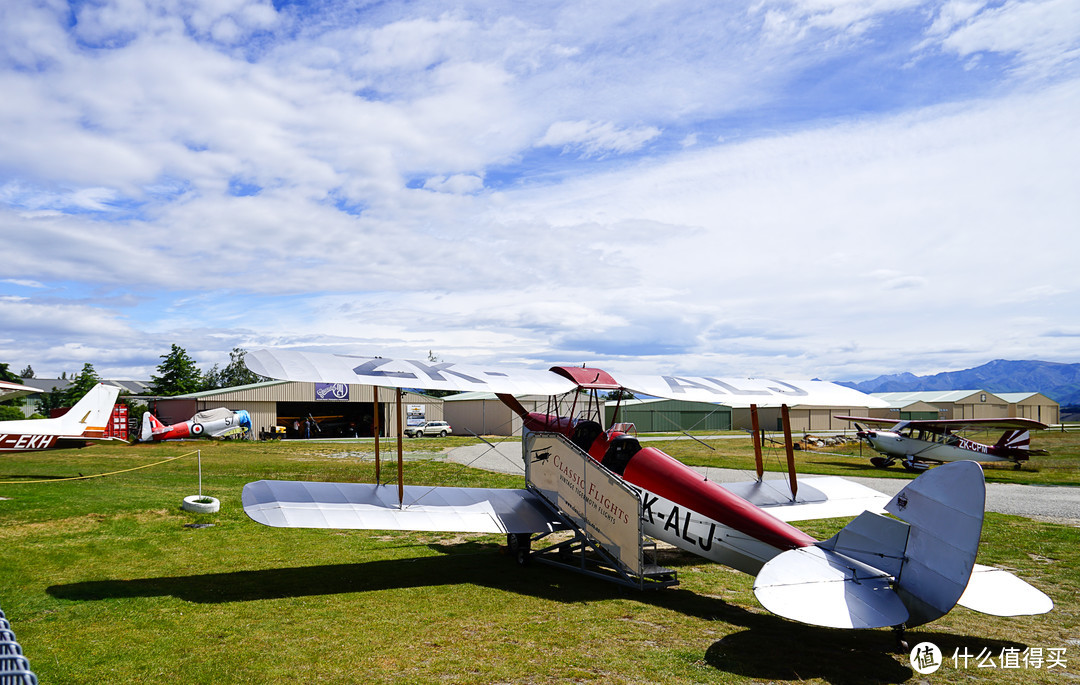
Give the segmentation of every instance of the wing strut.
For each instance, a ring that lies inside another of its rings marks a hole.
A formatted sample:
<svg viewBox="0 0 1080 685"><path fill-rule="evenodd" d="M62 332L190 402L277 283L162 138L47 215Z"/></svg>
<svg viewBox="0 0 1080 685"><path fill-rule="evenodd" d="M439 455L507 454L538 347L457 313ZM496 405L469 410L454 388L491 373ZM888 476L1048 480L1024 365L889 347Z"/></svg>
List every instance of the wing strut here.
<svg viewBox="0 0 1080 685"><path fill-rule="evenodd" d="M760 482L763 478L763 462L761 432L760 427L758 413L756 404L750 404L750 414L752 426L754 451L755 451L755 460L757 480Z"/></svg>
<svg viewBox="0 0 1080 685"><path fill-rule="evenodd" d="M403 439L402 390L398 389L395 391L396 399L396 417L397 439L398 490L399 498L399 508L404 508L403 458Z"/></svg>
<svg viewBox="0 0 1080 685"><path fill-rule="evenodd" d="M795 468L793 444L791 432L789 408L786 404L782 404L781 410L788 470L789 479L793 500L797 493L797 482Z"/></svg>
<svg viewBox="0 0 1080 685"><path fill-rule="evenodd" d="M374 408L373 427L375 438L375 472L376 470L375 480L376 484L381 484L380 471L381 460L380 457L380 444L381 440L380 419L379 386L372 386L373 390Z"/></svg>

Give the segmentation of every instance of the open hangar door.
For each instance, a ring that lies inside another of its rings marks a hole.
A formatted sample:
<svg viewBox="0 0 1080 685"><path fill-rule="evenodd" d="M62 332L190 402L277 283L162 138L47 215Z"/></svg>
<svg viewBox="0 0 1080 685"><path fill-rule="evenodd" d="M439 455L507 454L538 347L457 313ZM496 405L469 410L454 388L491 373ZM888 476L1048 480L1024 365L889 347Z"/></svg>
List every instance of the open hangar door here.
<svg viewBox="0 0 1080 685"><path fill-rule="evenodd" d="M336 402L318 401L316 402L277 402L277 424L286 428L285 438L374 437L374 402ZM382 435L386 435L387 417L384 404L379 404L379 423Z"/></svg>

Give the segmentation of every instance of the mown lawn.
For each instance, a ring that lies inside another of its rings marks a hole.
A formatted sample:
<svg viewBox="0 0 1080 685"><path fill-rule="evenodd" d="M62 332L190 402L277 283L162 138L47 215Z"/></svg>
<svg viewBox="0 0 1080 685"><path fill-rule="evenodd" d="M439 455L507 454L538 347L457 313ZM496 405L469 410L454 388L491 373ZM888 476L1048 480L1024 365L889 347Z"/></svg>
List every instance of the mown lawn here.
<svg viewBox="0 0 1080 685"><path fill-rule="evenodd" d="M1032 449L1046 449L1050 455L1033 457L1018 470L1010 463L983 463L986 482L1051 485L1080 485L1080 431L1042 431L1032 434ZM815 448L795 451L798 473L898 478L910 480L913 476L898 464L886 469L874 468L869 458L878 454L864 444L850 443L842 446ZM684 438L647 443L661 449L690 465L740 469L754 472L753 440L732 432L723 439L711 439L707 435L695 434L701 442ZM763 451L766 471L786 471L786 459L782 442L767 442ZM973 438L991 444L998 438L997 434ZM797 441L803 437L801 433L792 437Z"/></svg>
<svg viewBox="0 0 1080 685"><path fill-rule="evenodd" d="M242 484L262 478L372 481L371 444L201 442L22 454L0 457L0 483L0 601L42 683L317 682L492 683L605 682L664 683L792 681L847 683L919 681L905 654L894 653L890 631L840 631L803 626L768 614L755 602L751 577L671 551L662 562L679 570L679 587L642 594L541 565L517 567L496 536L272 529L250 522L240 508ZM1055 598L1056 610L1047 616L1007 619L984 616L962 609L908 634L911 643L932 640L949 656L955 649L1066 648L1066 669L942 668L930 682L1062 682L1080 677L1080 528L989 514L980 561L1011 567ZM407 441L406 482L414 484L521 486L521 480L439 461L439 449L466 441ZM180 510L181 499L198 491L195 456L99 479L34 483L25 481L121 470L182 454L201 448L204 492L221 499L220 513L197 515ZM829 536L841 522L807 524L814 535ZM388 462L382 480L397 479Z"/></svg>

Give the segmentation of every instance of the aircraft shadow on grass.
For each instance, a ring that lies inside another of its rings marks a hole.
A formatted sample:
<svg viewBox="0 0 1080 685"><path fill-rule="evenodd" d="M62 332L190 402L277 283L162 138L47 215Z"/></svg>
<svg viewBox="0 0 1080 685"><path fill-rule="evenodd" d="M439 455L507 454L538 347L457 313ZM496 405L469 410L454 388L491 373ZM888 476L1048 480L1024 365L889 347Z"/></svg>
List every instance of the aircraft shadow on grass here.
<svg viewBox="0 0 1080 685"><path fill-rule="evenodd" d="M441 555L344 564L333 564L121 580L97 580L50 586L46 591L55 598L73 601L96 601L121 598L168 596L196 603L226 603L462 584L473 584L564 603L578 603L626 597L708 621L716 621L745 628L711 644L703 660L715 669L760 680L798 680L816 677L836 685L852 683L899 683L910 679L914 672L906 665L906 656L893 656L894 636L885 630L849 631L809 626L674 587L654 592L631 592L600 580L577 576L538 564L519 569L510 558L501 558L492 543L468 542L451 545L429 545ZM1003 646L1024 649L1024 645L948 634L921 633L909 636L916 641L932 640L948 658L956 646L978 652L984 645L997 655ZM683 565L680 554L663 561L671 566Z"/></svg>

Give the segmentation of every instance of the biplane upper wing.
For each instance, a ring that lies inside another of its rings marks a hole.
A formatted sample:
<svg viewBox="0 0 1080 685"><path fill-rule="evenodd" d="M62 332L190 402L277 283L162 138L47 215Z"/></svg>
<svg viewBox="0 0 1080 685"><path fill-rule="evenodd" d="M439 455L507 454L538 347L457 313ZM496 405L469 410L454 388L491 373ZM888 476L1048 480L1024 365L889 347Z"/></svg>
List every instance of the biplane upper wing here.
<svg viewBox="0 0 1080 685"><path fill-rule="evenodd" d="M906 426L910 427L946 430L947 429L1000 429L1043 430L1047 429L1048 425L1032 419L1014 417L1010 418L980 418L947 420L943 419L924 419L903 420L880 418L848 416L836 416L837 419L880 425L894 426L902 423Z"/></svg>
<svg viewBox="0 0 1080 685"><path fill-rule="evenodd" d="M246 484L241 495L245 512L256 522L275 527L393 530L492 533L541 533L560 529L564 526L538 496L524 489L404 486L403 504L399 505L397 488L374 484L264 480Z"/></svg>
<svg viewBox="0 0 1080 685"><path fill-rule="evenodd" d="M389 387L460 391L483 391L511 395L531 394L548 395L562 394L577 389L582 382L566 372L574 367L566 367L559 372L547 370L495 368L487 366L294 351L265 349L248 352L244 362L254 373L282 380L363 384ZM639 394L672 399L715 403L734 407L796 405L867 407L885 407L887 403L855 390L826 381L754 379L652 375L616 375L613 384Z"/></svg>
<svg viewBox="0 0 1080 685"><path fill-rule="evenodd" d="M635 393L671 399L715 403L738 408L746 408L753 404L762 407L786 405L886 408L888 404L882 400L853 389L830 382L817 380L785 380L746 378L727 378L657 375L616 375L617 379L623 387Z"/></svg>
<svg viewBox="0 0 1080 685"><path fill-rule="evenodd" d="M578 386L574 381L545 370L510 369L452 363L406 360L282 350L264 350L248 352L244 360L249 369L258 374L278 379L294 381L343 383L373 385L387 387L458 391L484 391L510 395L531 394L554 395L570 392Z"/></svg>

